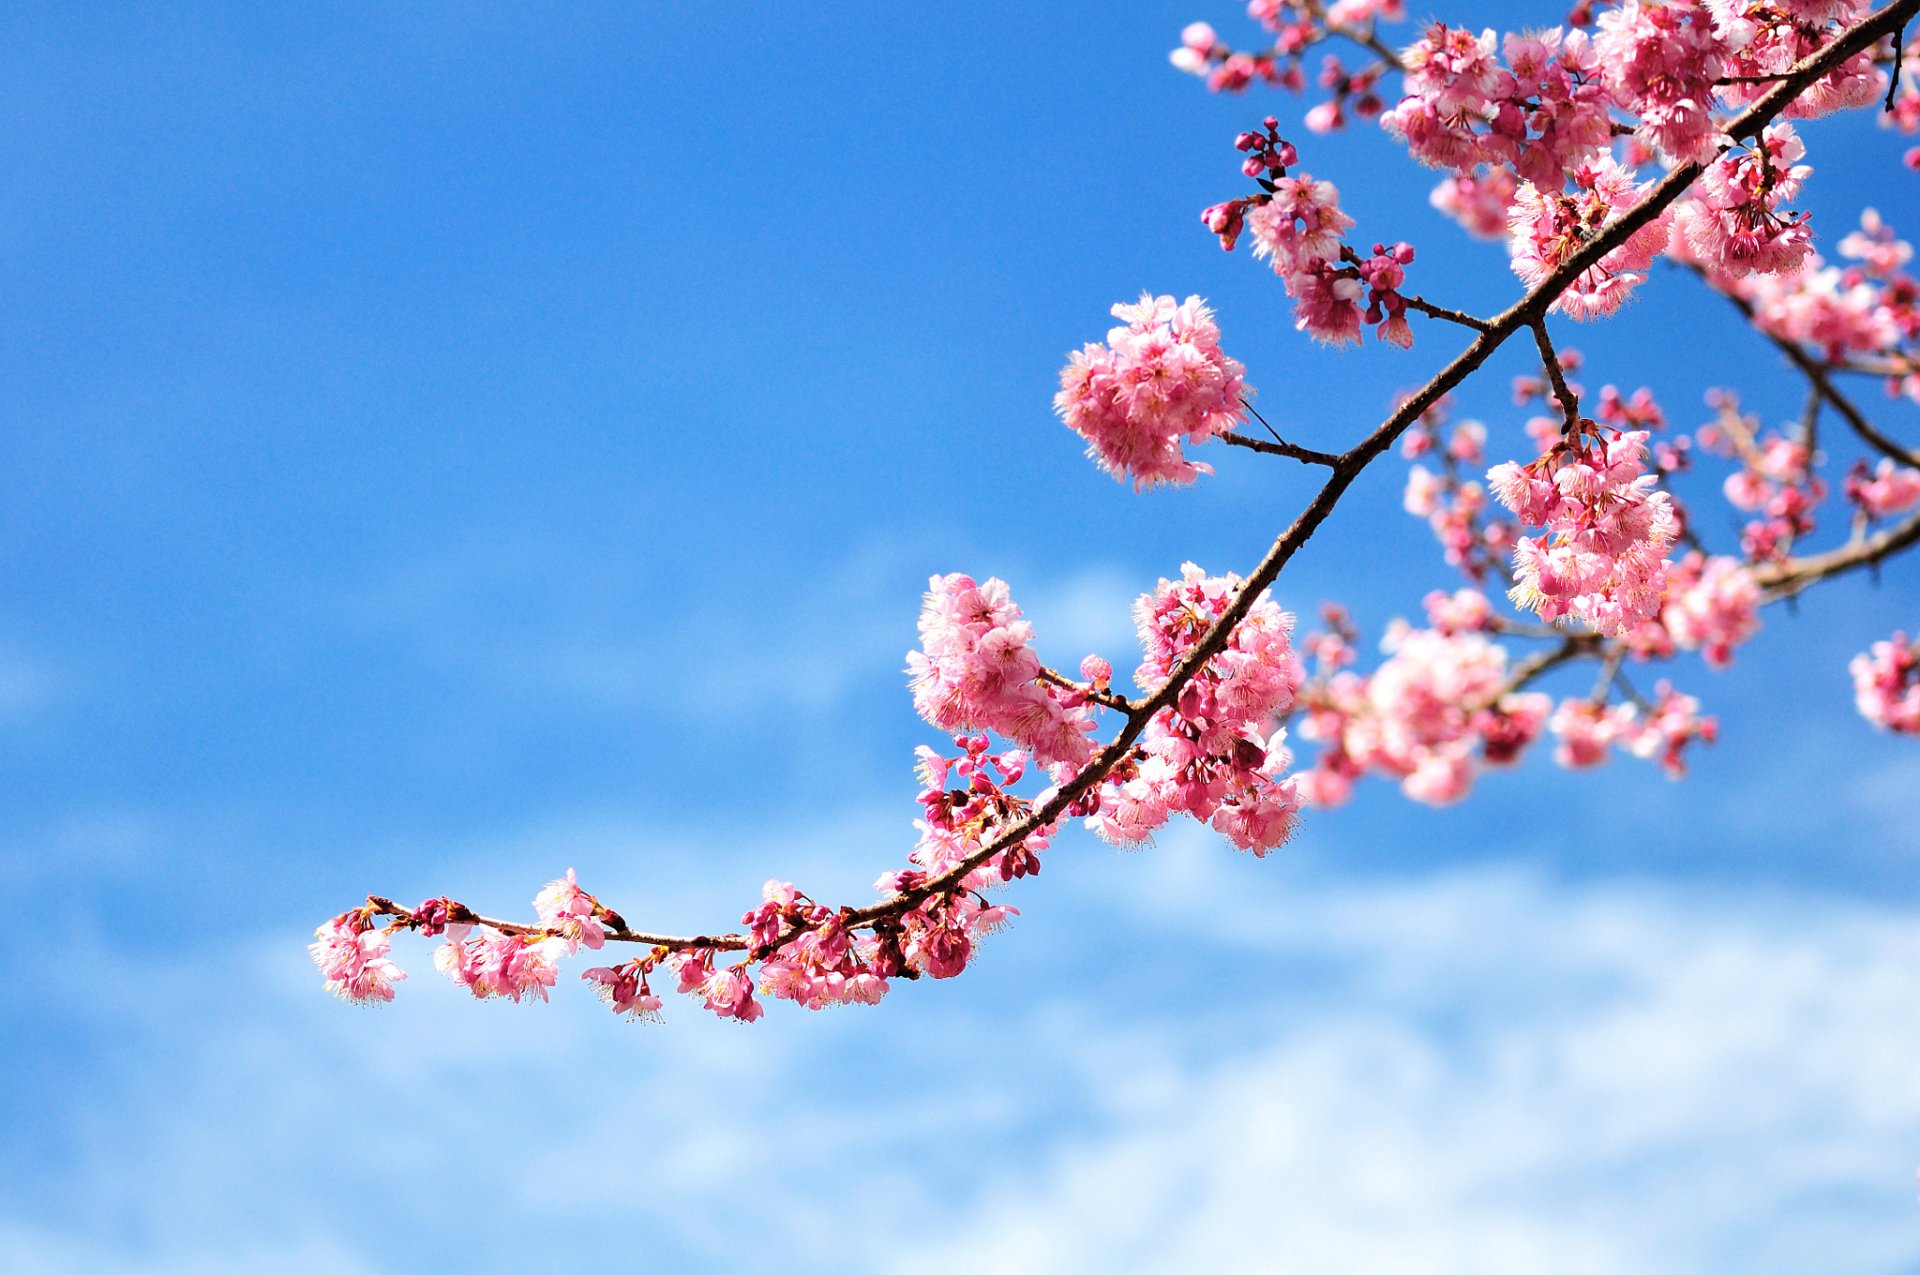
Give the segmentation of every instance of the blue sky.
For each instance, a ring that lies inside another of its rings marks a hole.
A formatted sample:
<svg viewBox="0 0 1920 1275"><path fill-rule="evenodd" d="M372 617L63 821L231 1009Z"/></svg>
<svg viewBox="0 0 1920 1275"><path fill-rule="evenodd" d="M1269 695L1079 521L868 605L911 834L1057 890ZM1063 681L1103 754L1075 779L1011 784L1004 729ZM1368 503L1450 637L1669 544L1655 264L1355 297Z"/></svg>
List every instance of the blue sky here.
<svg viewBox="0 0 1920 1275"><path fill-rule="evenodd" d="M1853 715L1844 660L1917 615L1914 564L1826 587L1768 625L1728 674L1675 670L1724 723L1684 786L1624 759L1596 778L1534 764L1437 813L1376 784L1265 863L1186 834L1131 856L1070 835L1013 901L1025 914L961 981L906 988L876 1011L781 1012L742 1030L675 1003L664 1028L623 1025L579 993L535 1009L467 1004L403 941L414 976L392 1007L353 1011L322 995L302 949L313 925L372 890L514 911L568 865L636 923L721 927L776 873L825 898L858 898L911 844L913 716L900 671L926 575L951 569L1008 578L1056 664L1096 649L1130 665L1129 599L1186 560L1243 571L1307 494L1303 473L1232 455L1198 488L1137 496L1096 472L1048 409L1059 363L1139 291L1207 294L1272 419L1309 445L1350 441L1456 348L1430 327L1412 353L1325 354L1297 339L1272 276L1200 230L1197 209L1240 190L1231 135L1281 100L1211 98L1164 63L1181 24L1199 16L1244 40L1234 5L761 7L757 5L114 8L9 6L0 29L0 875L15 901L0 1057L0 1270L168 1271L494 1269L632 1251L657 1268L952 1268L1650 1272L1907 1271L1920 1261L1916 754ZM1769 420L1799 410L1792 379L1686 277L1663 274L1619 321L1578 332L1589 384L1653 385L1681 425L1730 373ZM1449 580L1387 463L1365 480L1277 590L1295 611L1340 597L1373 629ZM1516 292L1499 249L1465 242L1420 199L1428 178L1372 134L1302 144L1304 167L1339 183L1364 237L1413 240L1426 295L1489 310ZM1856 119L1809 128L1815 224L1832 243L1863 204L1914 221L1898 139ZM1505 388L1518 353L1462 398L1505 457L1524 446Z"/></svg>

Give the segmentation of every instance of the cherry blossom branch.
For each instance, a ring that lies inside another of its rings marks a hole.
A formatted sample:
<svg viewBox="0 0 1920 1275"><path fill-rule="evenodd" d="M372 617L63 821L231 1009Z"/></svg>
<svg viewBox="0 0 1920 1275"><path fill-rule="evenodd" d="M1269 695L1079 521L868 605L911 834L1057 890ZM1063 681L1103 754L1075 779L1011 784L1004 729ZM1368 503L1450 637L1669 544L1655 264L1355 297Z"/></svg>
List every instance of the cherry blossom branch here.
<svg viewBox="0 0 1920 1275"><path fill-rule="evenodd" d="M1786 357L1806 378L1812 390L1828 403L1863 441L1889 458L1906 465L1920 467L1920 454L1905 447L1879 430L1849 397L1834 384L1830 369L1796 342L1767 331L1757 320L1757 312L1753 304L1740 296L1714 288L1745 316L1750 325Z"/></svg>
<svg viewBox="0 0 1920 1275"><path fill-rule="evenodd" d="M1051 831L1124 763L1134 758L1143 733L1220 655L1294 556L1320 529L1352 484L1414 424L1525 326L1540 341L1562 407L1574 415L1578 408L1543 330L1546 313L1575 283L1675 202L1704 171L1702 162L1679 163L1622 215L1601 225L1500 315L1484 321L1458 316L1478 335L1361 441L1339 455L1234 435L1225 436L1231 444L1328 467L1327 479L1157 687L1139 701L1110 697L1126 718L1119 732L1067 778L1032 801L1006 797L998 808L1011 818L945 869L932 875L901 874L898 888L877 903L831 911L816 905L777 913L786 920L770 930L684 937L636 931L594 902L590 916L605 939L652 947L654 957L682 951L701 961L720 951L744 952L755 961L807 936L873 930L885 939L899 934L906 915L933 899L964 894L970 875ZM1731 140L1755 136L1818 78L1896 29L1920 9L1920 0L1894 0L1806 58L1724 128ZM1811 562L1773 582L1778 589L1871 563L1920 538L1920 517L1910 523ZM448 921L483 925L513 936L563 935L558 929L498 921L444 905L432 918L376 896L367 903L373 913L395 918L393 928L444 929ZM1608 654L1607 641L1595 634L1570 634L1557 647L1527 660L1515 673L1529 679L1585 654ZM1088 688L1054 673L1050 680L1084 693ZM1828 386L1824 393L1845 416L1839 395Z"/></svg>
<svg viewBox="0 0 1920 1275"><path fill-rule="evenodd" d="M1437 319L1443 320L1484 333L1488 327L1487 321L1461 311L1434 304L1417 295L1402 293L1401 298L1407 308Z"/></svg>
<svg viewBox="0 0 1920 1275"><path fill-rule="evenodd" d="M1875 564L1907 547L1920 542L1920 512L1901 523L1832 550L1755 568L1755 578L1768 592L1766 602L1795 596L1811 584Z"/></svg>
<svg viewBox="0 0 1920 1275"><path fill-rule="evenodd" d="M1114 692L1101 691L1084 683L1070 678L1049 667L1042 667L1038 675L1039 679L1082 696L1089 701L1114 710L1128 716L1134 715L1138 710L1131 700Z"/></svg>

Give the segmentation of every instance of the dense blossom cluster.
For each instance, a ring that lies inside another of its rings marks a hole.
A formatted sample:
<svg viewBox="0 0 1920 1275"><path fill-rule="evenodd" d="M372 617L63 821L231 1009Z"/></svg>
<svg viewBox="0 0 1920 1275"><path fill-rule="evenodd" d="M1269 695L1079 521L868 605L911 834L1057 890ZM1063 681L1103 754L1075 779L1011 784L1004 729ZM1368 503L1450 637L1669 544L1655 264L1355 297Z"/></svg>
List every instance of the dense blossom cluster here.
<svg viewBox="0 0 1920 1275"><path fill-rule="evenodd" d="M1137 490L1161 483L1187 483L1211 468L1185 458L1182 442L1201 443L1230 430L1245 418L1244 402L1252 392L1243 380L1244 366L1224 353L1213 314L1197 296L1178 303L1172 297L1144 294L1136 305L1116 304L1111 313L1123 323L1110 331L1105 344L1090 344L1072 355L1063 372L1054 407L1067 425L1088 441L1088 454L1116 478L1132 478Z"/></svg>
<svg viewBox="0 0 1920 1275"><path fill-rule="evenodd" d="M1390 656L1370 677L1340 669L1310 689L1302 735L1323 745L1311 769L1299 776L1303 792L1314 806L1343 804L1358 777L1373 771L1396 778L1406 796L1430 804L1449 804L1466 796L1482 766L1513 764L1539 735L1552 702L1545 694L1509 692L1507 651L1479 629L1491 615L1483 596L1471 592L1428 600L1434 628L1391 627L1382 646Z"/></svg>
<svg viewBox="0 0 1920 1275"><path fill-rule="evenodd" d="M1683 0L1631 0L1600 15L1594 43L1606 85L1616 102L1639 117L1637 135L1677 161L1702 160L1710 156L1719 131L1714 115L1716 84L1725 76L1732 43L1705 4Z"/></svg>
<svg viewBox="0 0 1920 1275"><path fill-rule="evenodd" d="M1724 668L1732 662L1734 650L1759 630L1760 587L1751 569L1736 559L1722 555L1707 556L1696 551L1672 566L1668 574L1666 603L1652 627L1683 649L1699 651L1710 668ZM1629 635L1638 653L1647 654L1644 628ZM1652 654L1663 655L1667 652L1657 648ZM1655 637L1655 648L1664 645Z"/></svg>
<svg viewBox="0 0 1920 1275"><path fill-rule="evenodd" d="M1411 313L1470 328L1476 344L1351 451L1335 454L1237 434L1253 394L1202 299L1152 295L1112 308L1121 324L1068 359L1054 407L1104 471L1143 490L1213 472L1184 451L1214 438L1334 471L1328 485L1249 581L1188 565L1137 599L1138 697L1119 693L1109 661L1088 655L1073 677L1046 666L1006 583L953 573L931 579L906 667L916 709L952 746L918 748L918 840L865 907L831 907L776 879L731 935L666 938L636 932L567 873L537 893L532 924L489 919L446 897L408 908L376 896L320 926L310 950L327 990L358 1004L391 1000L405 975L391 955L397 932L440 939L434 965L476 999L545 1000L567 959L622 943L638 954L579 975L617 1014L647 1020L663 1009L656 981L729 1021L754 1022L770 998L812 1009L879 1002L898 981L955 977L1016 911L991 894L1038 871L1062 825L1076 818L1108 842L1141 846L1178 814L1205 824L1257 856L1285 844L1307 807L1339 806L1370 773L1428 805L1460 801L1488 769L1514 765L1545 738L1562 767L1590 769L1623 752L1680 777L1693 747L1718 735L1700 700L1662 679L1649 696L1633 685L1643 666L1693 652L1716 670L1759 631L1762 606L1920 541L1920 454L1872 426L1837 383L1861 375L1920 402L1920 283L1906 272L1914 252L1873 209L1823 262L1806 215L1790 208L1808 175L1803 142L1788 123L1876 99L1894 13L1859 0L1581 0L1559 28L1502 35L1433 23L1395 53L1379 30L1408 17L1404 0L1251 0L1271 47L1237 52L1203 22L1186 28L1172 60L1219 90L1308 87L1305 59L1329 40L1364 51L1359 66L1324 54L1307 128L1324 134L1373 116L1420 162L1443 172L1431 201L1477 236L1505 239L1511 268L1537 296L1491 320L1437 306L1406 290L1411 244L1354 246L1337 187L1302 171L1274 116L1235 140L1254 192L1205 209L1201 220L1229 251L1246 235L1293 300L1296 326L1324 344L1412 344ZM1769 430L1726 388L1709 392L1710 422L1676 434L1650 389L1584 391L1578 352L1554 346L1545 311L1587 320L1615 313L1662 255L1693 267L1806 375L1810 394L1799 421ZM1403 498L1469 586L1426 595L1424 623L1389 622L1372 671L1359 668L1359 628L1336 606L1295 646L1294 621L1266 589L1361 468L1396 444L1411 463ZM1540 458L1485 469L1489 426L1451 418L1447 394L1502 342L1531 328L1541 370L1514 379L1513 404L1546 412L1517 424ZM1850 663L1859 712L1890 732L1920 735L1920 646L1897 633ZM1811 555L1835 434L1820 431L1822 413L1838 416L1866 449L1844 478L1848 539ZM1715 485L1744 521L1737 555L1709 548L1721 520L1694 522L1676 489ZM1891 119L1920 133L1920 37L1899 51ZM1597 663L1597 685L1540 690L1568 664ZM1830 48L1839 31L1872 20L1883 40ZM1730 112L1766 97L1762 118L1732 125ZM1314 751L1295 771L1289 724ZM1769 94L1806 57L1790 98Z"/></svg>
<svg viewBox="0 0 1920 1275"><path fill-rule="evenodd" d="M1592 241L1595 235L1635 206L1649 189L1610 156L1602 155L1575 168L1568 177L1568 188L1521 183L1509 212L1511 268L1530 287L1539 286ZM1579 275L1555 302L1554 309L1581 320L1612 314L1645 279L1652 262L1666 247L1670 231L1670 214L1664 213L1641 226Z"/></svg>
<svg viewBox="0 0 1920 1275"><path fill-rule="evenodd" d="M1515 550L1513 601L1551 623L1569 617L1604 635L1622 637L1659 612L1666 585L1667 553L1678 532L1671 498L1645 468L1647 434L1643 431L1612 432L1584 421L1582 428L1526 467L1509 461L1489 471L1488 482L1496 498L1527 526L1547 528L1547 535L1520 538Z"/></svg>
<svg viewBox="0 0 1920 1275"><path fill-rule="evenodd" d="M1474 33L1438 23L1403 53L1406 96L1381 119L1419 162L1467 176L1483 165L1503 169L1539 187L1558 188L1563 171L1597 156L1611 141L1610 97L1599 79L1598 56L1585 31L1508 34L1499 57L1494 32Z"/></svg>
<svg viewBox="0 0 1920 1275"><path fill-rule="evenodd" d="M1084 762L1093 749L1088 735L1096 728L1083 693L1040 680L1042 666L1031 646L1033 631L1001 580L989 579L983 585L960 573L931 578L919 622L921 648L907 655L916 709L931 725L949 732L991 730L1029 749L1043 765Z"/></svg>
<svg viewBox="0 0 1920 1275"><path fill-rule="evenodd" d="M1291 646L1293 618L1264 596L1254 602L1223 648L1200 667L1173 705L1154 714L1143 731L1138 755L1122 763L1099 792L1097 809L1089 812L1088 825L1106 839L1122 845L1141 844L1174 814L1184 814L1213 826L1239 848L1262 854L1284 843L1293 831L1300 802L1295 781L1284 774L1292 759L1276 723L1289 712L1303 677L1303 666ZM1211 577L1189 562L1178 580L1164 580L1136 603L1135 620L1145 653L1135 677L1141 688L1153 688L1168 679L1236 599L1241 583L1237 576Z"/></svg>
<svg viewBox="0 0 1920 1275"><path fill-rule="evenodd" d="M1799 268L1811 250L1811 231L1804 214L1781 215L1779 205L1796 197L1810 169L1796 162L1804 155L1804 146L1788 124L1769 125L1756 147L1732 149L1708 165L1690 197L1681 203L1673 223L1676 247L1685 246L1680 256L1699 265L1718 279L1736 279L1752 274L1785 274Z"/></svg>

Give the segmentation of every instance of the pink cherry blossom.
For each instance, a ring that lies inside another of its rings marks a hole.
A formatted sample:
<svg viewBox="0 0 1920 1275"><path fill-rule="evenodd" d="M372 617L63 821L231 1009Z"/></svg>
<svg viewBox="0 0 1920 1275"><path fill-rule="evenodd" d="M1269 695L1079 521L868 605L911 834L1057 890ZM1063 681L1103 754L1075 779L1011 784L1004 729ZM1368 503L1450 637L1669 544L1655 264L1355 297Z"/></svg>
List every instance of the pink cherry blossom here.
<svg viewBox="0 0 1920 1275"><path fill-rule="evenodd" d="M549 883L533 900L536 913L544 925L567 944L567 950L570 955L581 947L598 950L605 944L605 930L597 914L600 910L596 899L578 886L573 868L569 868L565 876Z"/></svg>
<svg viewBox="0 0 1920 1275"><path fill-rule="evenodd" d="M1695 740L1711 745L1718 736L1717 719L1699 714L1699 700L1676 691L1663 681L1657 689L1656 703L1644 720L1634 726L1627 743L1630 752L1643 759L1656 759L1669 778L1679 779L1687 773L1683 749Z"/></svg>
<svg viewBox="0 0 1920 1275"><path fill-rule="evenodd" d="M1707 167L1690 198L1681 202L1673 223L1674 238L1686 248L1680 255L1720 277L1737 278L1752 274L1783 274L1797 270L1810 253L1812 234L1804 214L1780 215L1778 205L1797 196L1810 169L1795 162L1804 155L1804 147L1789 125L1781 123L1768 126L1759 147L1728 151Z"/></svg>
<svg viewBox="0 0 1920 1275"><path fill-rule="evenodd" d="M1572 258L1601 228L1617 220L1650 189L1635 183L1631 174L1607 155L1577 166L1570 175L1571 190L1522 183L1509 214L1511 267L1530 288L1541 284L1564 262ZM1640 227L1583 273L1554 303L1553 309L1582 320L1613 313L1645 278L1647 269L1666 244L1669 233L1669 211Z"/></svg>
<svg viewBox="0 0 1920 1275"><path fill-rule="evenodd" d="M1556 709L1548 726L1558 741L1555 758L1559 764L1570 769L1585 769L1598 766L1607 762L1612 746L1632 741L1638 728L1638 713L1632 704L1608 706L1584 699L1567 699Z"/></svg>
<svg viewBox="0 0 1920 1275"><path fill-rule="evenodd" d="M600 967L583 971L581 977L592 985L594 992L618 1014L641 1021L659 1022L662 1000L651 991L645 975L630 964L617 967Z"/></svg>
<svg viewBox="0 0 1920 1275"><path fill-rule="evenodd" d="M1088 441L1088 454L1117 479L1132 479L1137 491L1161 483L1185 484L1211 469L1186 459L1181 443L1200 443L1231 430L1246 417L1243 401L1253 393L1243 380L1244 366L1223 353L1213 314L1196 295L1179 304L1172 297L1143 294L1139 304L1114 306L1112 312L1123 324L1111 330L1104 345L1088 345L1072 355L1063 371L1054 407L1067 425Z"/></svg>
<svg viewBox="0 0 1920 1275"><path fill-rule="evenodd" d="M1674 566L1669 575L1667 601L1659 617L1661 625L1679 647L1700 650L1708 665L1717 669L1730 665L1734 649L1749 639L1761 627L1756 613L1760 598L1760 587L1748 567L1730 557L1693 554Z"/></svg>
<svg viewBox="0 0 1920 1275"><path fill-rule="evenodd" d="M1494 495L1528 525L1545 527L1549 534L1520 540L1515 548L1513 602L1551 622L1568 617L1609 636L1625 636L1659 611L1666 583L1667 553L1678 531L1671 498L1645 469L1645 431L1630 431L1607 438L1604 427L1591 427L1525 468L1510 462L1494 468L1487 477Z"/></svg>
<svg viewBox="0 0 1920 1275"><path fill-rule="evenodd" d="M1509 213L1518 192L1518 179L1509 168L1497 166L1470 173L1452 173L1441 180L1430 196L1432 206L1451 217L1475 237L1486 239L1505 239L1510 232Z"/></svg>
<svg viewBox="0 0 1920 1275"><path fill-rule="evenodd" d="M1864 461L1846 481L1846 496L1871 518L1884 518L1905 512L1920 504L1920 469L1895 464L1890 458L1882 458L1872 470L1868 470Z"/></svg>
<svg viewBox="0 0 1920 1275"><path fill-rule="evenodd" d="M1869 651L1855 657L1849 665L1854 684L1856 706L1862 716L1873 725L1895 733L1920 735L1920 644L1909 641L1904 632L1896 632L1890 639L1873 643Z"/></svg>
<svg viewBox="0 0 1920 1275"><path fill-rule="evenodd" d="M348 1002L361 1003L393 1000L394 984L407 976L390 958L391 934L371 926L371 920L363 910L337 916L316 930L316 940L308 949L324 977L326 990Z"/></svg>
<svg viewBox="0 0 1920 1275"><path fill-rule="evenodd" d="M1031 647L1033 632L1002 580L990 579L983 585L958 573L931 578L920 618L921 649L907 655L916 708L929 723L946 731L992 730L1030 749L1046 765L1083 762L1093 749L1088 736L1096 726L1083 696L1040 680L1042 665Z"/></svg>
<svg viewBox="0 0 1920 1275"><path fill-rule="evenodd" d="M1256 600L1223 648L1204 665L1173 706L1154 714L1141 738L1143 758L1116 771L1087 822L1100 835L1119 844L1139 844L1176 812L1211 823L1237 846L1260 855L1282 844L1293 829L1299 801L1293 781L1284 775L1291 758L1272 722L1289 712L1305 673L1290 640L1294 619L1264 596ZM1231 605L1241 584L1238 576L1210 577L1195 564L1187 563L1179 580L1165 580L1137 601L1134 615L1145 653L1135 681L1149 690L1167 679Z"/></svg>
<svg viewBox="0 0 1920 1275"><path fill-rule="evenodd" d="M1712 115L1716 81L1726 74L1726 60L1733 48L1706 5L1694 0L1629 0L1599 17L1594 45L1602 78L1619 106L1640 118L1639 135L1676 160L1703 160L1710 154L1718 131Z"/></svg>

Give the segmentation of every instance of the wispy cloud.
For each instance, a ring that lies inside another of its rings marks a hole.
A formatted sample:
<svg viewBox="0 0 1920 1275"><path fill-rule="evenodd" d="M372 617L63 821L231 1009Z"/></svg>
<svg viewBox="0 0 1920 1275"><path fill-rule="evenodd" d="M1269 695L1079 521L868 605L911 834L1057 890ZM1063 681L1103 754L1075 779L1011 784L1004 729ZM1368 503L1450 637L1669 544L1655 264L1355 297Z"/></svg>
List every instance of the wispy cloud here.
<svg viewBox="0 0 1920 1275"><path fill-rule="evenodd" d="M68 1101L70 1127L0 1217L0 1258L44 1271L231 1269L236 1254L271 1269L402 1269L405 1250L458 1235L468 1268L505 1270L560 1245L610 1252L640 1244L663 1266L749 1266L770 1250L798 1270L888 1265L904 1270L1214 1270L1607 1273L1909 1270L1920 1249L1911 1185L1920 1114L1910 1021L1920 997L1920 939L1896 916L1856 903L1702 892L1631 882L1576 887L1512 868L1384 882L1281 868L1263 891L1248 890L1239 858L1181 836L1144 855L1107 858L1082 846L1068 879L959 984L909 987L876 1012L775 1013L753 1029L731 1028L678 1003L666 1028L628 1028L578 994L536 1009L469 1005L434 977L417 943L399 1004L359 1013L322 999L291 935L263 935L193 960L83 951L58 993L80 998L115 969L118 998L166 1010L130 1019L97 1002L84 1029L119 1068ZM885 823L852 816L808 846L784 846L796 874L868 874L872 853L847 853ZM1156 954L1048 995L1103 926ZM530 840L593 858L616 853L629 831L587 823L533 830ZM738 885L670 873L651 903L704 916ZM481 855L481 886L530 848Z"/></svg>

